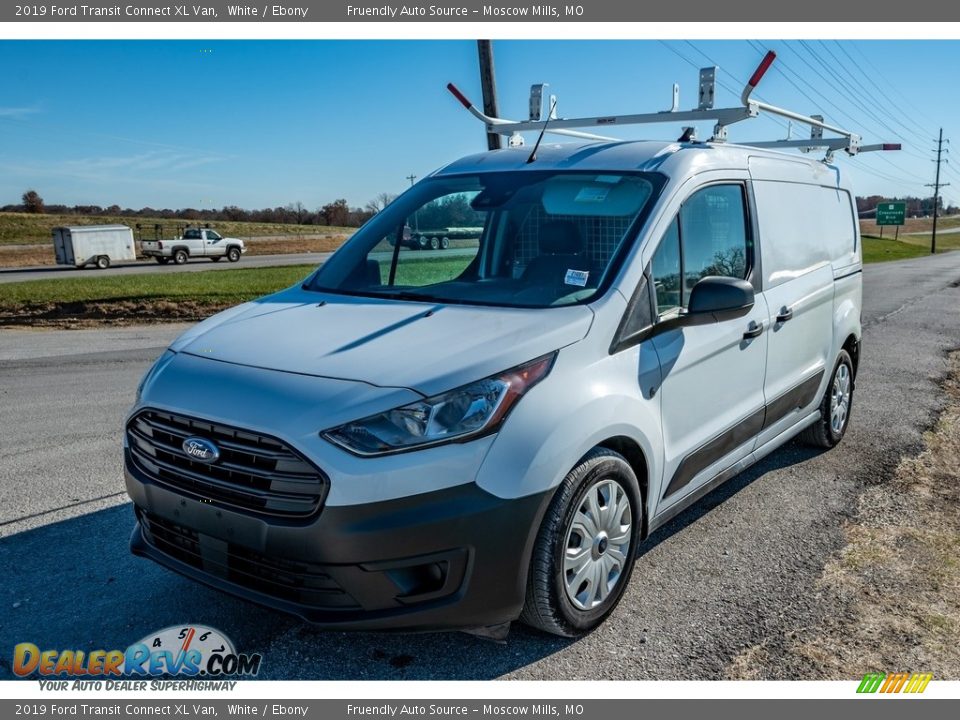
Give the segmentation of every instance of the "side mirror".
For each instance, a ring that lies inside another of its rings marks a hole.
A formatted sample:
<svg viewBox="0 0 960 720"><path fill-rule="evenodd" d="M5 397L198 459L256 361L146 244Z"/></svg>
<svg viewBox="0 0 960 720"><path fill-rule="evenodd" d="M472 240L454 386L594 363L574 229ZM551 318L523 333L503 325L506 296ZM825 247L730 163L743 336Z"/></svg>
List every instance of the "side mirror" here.
<svg viewBox="0 0 960 720"><path fill-rule="evenodd" d="M754 290L751 284L744 280L736 278L716 276L706 276L696 283L691 292L686 315L694 322L700 321L707 322L737 317L747 313L753 306L755 301Z"/></svg>

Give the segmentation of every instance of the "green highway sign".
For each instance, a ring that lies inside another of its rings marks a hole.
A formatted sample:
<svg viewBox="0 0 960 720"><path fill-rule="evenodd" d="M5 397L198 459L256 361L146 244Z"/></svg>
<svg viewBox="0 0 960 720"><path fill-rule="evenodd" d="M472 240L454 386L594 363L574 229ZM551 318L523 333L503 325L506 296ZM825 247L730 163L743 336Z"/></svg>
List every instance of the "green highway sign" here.
<svg viewBox="0 0 960 720"><path fill-rule="evenodd" d="M890 225L904 225L906 210L906 202L884 202L879 204L876 209L876 215L877 225L881 226Z"/></svg>

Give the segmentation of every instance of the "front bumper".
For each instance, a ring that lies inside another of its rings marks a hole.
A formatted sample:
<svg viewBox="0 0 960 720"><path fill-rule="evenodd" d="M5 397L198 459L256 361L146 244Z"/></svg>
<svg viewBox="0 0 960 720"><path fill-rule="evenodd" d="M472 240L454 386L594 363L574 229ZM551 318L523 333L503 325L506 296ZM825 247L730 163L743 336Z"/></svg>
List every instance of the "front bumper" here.
<svg viewBox="0 0 960 720"><path fill-rule="evenodd" d="M332 629L388 629L425 630L478 628L516 620L523 606L530 554L550 493L509 500L500 499L472 483L398 499L352 506L327 506L308 519L271 518L195 499L152 481L126 459L125 466L126 487L135 505L137 524L131 537L131 551L210 586Z"/></svg>

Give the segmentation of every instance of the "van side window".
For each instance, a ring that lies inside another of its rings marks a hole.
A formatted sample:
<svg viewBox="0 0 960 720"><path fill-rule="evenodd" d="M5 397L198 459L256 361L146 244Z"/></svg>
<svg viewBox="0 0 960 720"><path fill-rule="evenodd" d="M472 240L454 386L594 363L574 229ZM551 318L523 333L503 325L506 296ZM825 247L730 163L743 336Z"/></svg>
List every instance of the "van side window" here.
<svg viewBox="0 0 960 720"><path fill-rule="evenodd" d="M746 212L743 188L740 184L712 185L697 192L687 199L663 236L651 261L651 271L656 292L657 312L661 315L679 307L686 307L693 286L702 278L711 275L745 278L749 269L750 251L746 226Z"/></svg>

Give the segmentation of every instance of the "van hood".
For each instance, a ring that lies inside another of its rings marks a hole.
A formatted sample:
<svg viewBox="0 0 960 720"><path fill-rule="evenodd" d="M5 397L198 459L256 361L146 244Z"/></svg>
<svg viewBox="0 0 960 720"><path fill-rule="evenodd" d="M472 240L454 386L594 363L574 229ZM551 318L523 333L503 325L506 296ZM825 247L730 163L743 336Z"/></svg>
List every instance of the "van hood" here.
<svg viewBox="0 0 960 720"><path fill-rule="evenodd" d="M232 309L201 323L173 343L171 349L211 360L299 374L363 382L379 387L407 387L428 396L486 377L581 340L588 331L594 315L587 306L538 309L501 308L417 302L407 302L306 292L298 287Z"/></svg>

